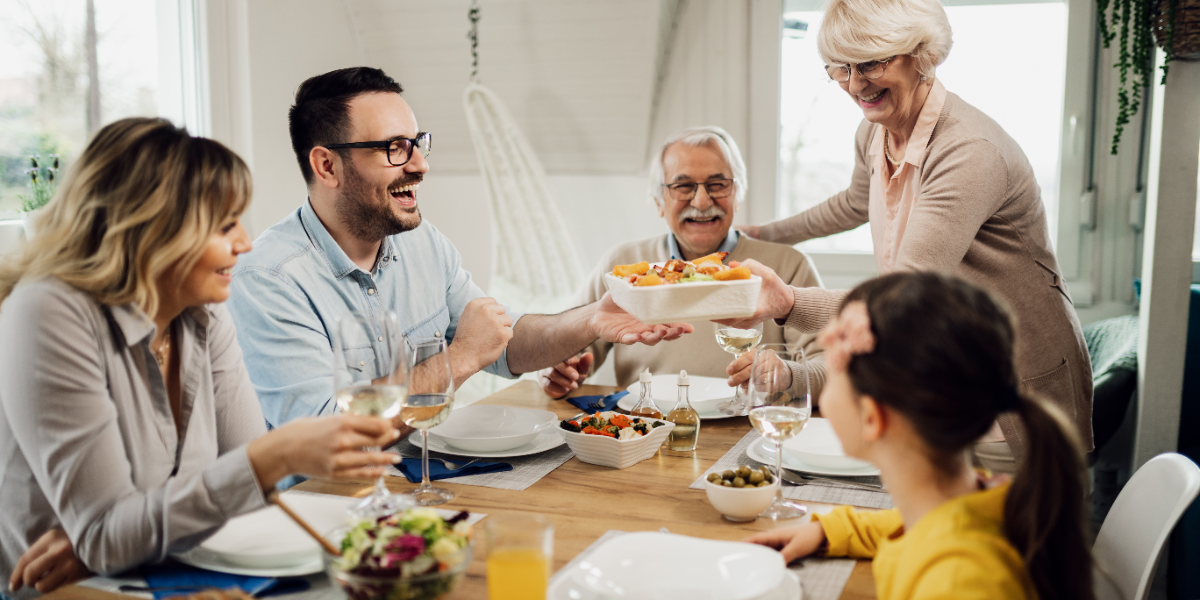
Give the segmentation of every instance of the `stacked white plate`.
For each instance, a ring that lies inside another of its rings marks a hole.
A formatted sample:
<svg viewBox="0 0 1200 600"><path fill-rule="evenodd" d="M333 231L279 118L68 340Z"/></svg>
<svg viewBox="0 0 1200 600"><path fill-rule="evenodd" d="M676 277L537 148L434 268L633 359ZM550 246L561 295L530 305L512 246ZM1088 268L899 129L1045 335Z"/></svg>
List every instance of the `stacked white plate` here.
<svg viewBox="0 0 1200 600"><path fill-rule="evenodd" d="M721 419L731 417L715 409L721 401L733 398L736 390L728 386L725 378L720 378L689 375L689 401L702 420ZM678 374L653 375L651 382L651 395L659 409L665 414L675 407L678 397ZM618 402L617 407L628 412L636 405L640 397L641 383L635 383L627 388L629 393Z"/></svg>
<svg viewBox="0 0 1200 600"><path fill-rule="evenodd" d="M829 421L823 418L811 418L801 432L784 443L784 451L798 460L818 467L832 469L860 470L871 467L870 463L846 456L841 443Z"/></svg>
<svg viewBox="0 0 1200 600"><path fill-rule="evenodd" d="M602 598L618 598L624 600L663 600L685 598L692 600L801 600L799 581L788 571L780 553L765 547L746 543L718 541L652 532L622 534L606 542L577 563L571 570L560 573L550 585L547 596L551 600L598 600Z"/></svg>
<svg viewBox="0 0 1200 600"><path fill-rule="evenodd" d="M430 434L458 450L475 453L491 453L507 451L528 445L544 432L553 432L558 423L557 415L549 411L490 405L472 405L454 411L443 423L429 430Z"/></svg>

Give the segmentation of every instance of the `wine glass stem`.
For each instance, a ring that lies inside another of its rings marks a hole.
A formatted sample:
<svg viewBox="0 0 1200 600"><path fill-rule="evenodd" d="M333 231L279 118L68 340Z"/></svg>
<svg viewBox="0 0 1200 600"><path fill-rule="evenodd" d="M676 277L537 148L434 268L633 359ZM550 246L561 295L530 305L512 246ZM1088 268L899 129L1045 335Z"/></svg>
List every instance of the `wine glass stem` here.
<svg viewBox="0 0 1200 600"><path fill-rule="evenodd" d="M381 474L378 478L375 484L374 496L377 498L386 498L390 493L385 484L384 474ZM381 448L378 446L367 447L368 452L378 452Z"/></svg>
<svg viewBox="0 0 1200 600"><path fill-rule="evenodd" d="M777 486L776 502L779 503L783 502L782 489L782 463L783 441L776 441L776 460L777 464L776 475L778 487Z"/></svg>
<svg viewBox="0 0 1200 600"><path fill-rule="evenodd" d="M422 479L421 488L427 488L431 487L429 475L429 467L428 456L429 452L428 447L428 431L422 428Z"/></svg>

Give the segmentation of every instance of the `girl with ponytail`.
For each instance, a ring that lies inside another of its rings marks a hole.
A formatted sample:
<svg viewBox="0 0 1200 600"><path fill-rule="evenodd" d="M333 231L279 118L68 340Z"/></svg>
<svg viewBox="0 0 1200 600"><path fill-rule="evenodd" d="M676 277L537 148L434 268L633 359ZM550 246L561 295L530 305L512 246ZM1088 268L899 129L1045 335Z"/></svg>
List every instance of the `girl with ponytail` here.
<svg viewBox="0 0 1200 600"><path fill-rule="evenodd" d="M841 440L847 454L876 464L897 508L891 511L859 512L844 506L801 525L760 533L747 540L780 549L787 561L814 553L872 559L879 599L982 598L1030 599L1093 598L1090 549L1085 538L1082 450L1069 425L1053 406L1020 392L1014 360L1014 325L1008 313L992 295L960 279L937 274L904 272L869 280L847 294L836 317L821 334L830 371L819 405ZM1003 413L1015 413L1025 425L1027 449L1012 482L998 482L973 469L970 449Z"/></svg>

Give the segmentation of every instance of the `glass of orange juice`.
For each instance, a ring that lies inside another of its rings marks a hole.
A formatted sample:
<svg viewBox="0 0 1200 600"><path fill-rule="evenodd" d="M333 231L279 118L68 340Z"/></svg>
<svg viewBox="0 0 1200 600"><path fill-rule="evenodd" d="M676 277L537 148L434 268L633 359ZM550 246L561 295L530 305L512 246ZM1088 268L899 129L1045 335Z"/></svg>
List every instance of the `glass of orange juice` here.
<svg viewBox="0 0 1200 600"><path fill-rule="evenodd" d="M553 523L545 516L530 514L503 514L489 516L484 522L489 600L545 600L553 555Z"/></svg>

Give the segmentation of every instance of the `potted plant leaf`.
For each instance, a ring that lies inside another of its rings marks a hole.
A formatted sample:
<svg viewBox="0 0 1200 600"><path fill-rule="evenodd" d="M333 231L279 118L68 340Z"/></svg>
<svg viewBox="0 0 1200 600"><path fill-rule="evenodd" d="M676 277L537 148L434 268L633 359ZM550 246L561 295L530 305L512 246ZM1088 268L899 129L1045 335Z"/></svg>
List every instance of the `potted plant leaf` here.
<svg viewBox="0 0 1200 600"><path fill-rule="evenodd" d="M30 155L31 168L25 172L30 178L29 186L30 190L29 194L19 196L25 236L27 240L33 237L35 230L35 221L42 208L50 201L58 184L57 177L59 169L59 157L53 153L44 158L40 155Z"/></svg>

